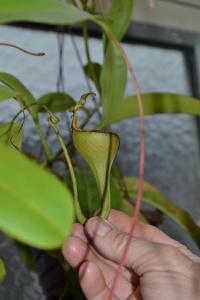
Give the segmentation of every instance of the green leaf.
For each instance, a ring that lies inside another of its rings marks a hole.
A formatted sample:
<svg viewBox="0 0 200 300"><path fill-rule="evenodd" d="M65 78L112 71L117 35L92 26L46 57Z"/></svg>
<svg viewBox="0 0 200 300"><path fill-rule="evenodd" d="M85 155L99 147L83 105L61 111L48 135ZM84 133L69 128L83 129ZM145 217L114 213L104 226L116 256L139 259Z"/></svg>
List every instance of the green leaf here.
<svg viewBox="0 0 200 300"><path fill-rule="evenodd" d="M8 100L17 96L18 94L17 92L5 86L1 85L0 86L0 102L3 101Z"/></svg>
<svg viewBox="0 0 200 300"><path fill-rule="evenodd" d="M2 82L9 87L16 91L16 92L20 94L14 98L20 103L20 104L22 108L27 108L27 109L31 115L35 124L36 129L39 135L46 155L49 159L51 154L48 145L46 141L39 121L37 107L37 103L34 97L31 93L17 78L10 74L6 73L0 72L0 82Z"/></svg>
<svg viewBox="0 0 200 300"><path fill-rule="evenodd" d="M5 265L2 259L0 257L0 283L3 282L4 278L5 280L6 274L6 270Z"/></svg>
<svg viewBox="0 0 200 300"><path fill-rule="evenodd" d="M12 150L0 143L0 158L1 156L0 166L0 229L8 234L12 237L21 242L32 246L47 249L59 248L64 242L66 238L69 234L73 219L73 210L72 197L67 188L50 173L38 166L33 162L29 160L22 155Z"/></svg>
<svg viewBox="0 0 200 300"><path fill-rule="evenodd" d="M30 112L35 119L37 119L37 112L36 105L32 105L36 102L34 97L31 93L16 77L10 74L2 72L0 72L0 82L1 82L13 90L18 94L15 98L19 102L22 107L22 108L27 107L29 112Z"/></svg>
<svg viewBox="0 0 200 300"><path fill-rule="evenodd" d="M200 100L194 98L189 96L179 95L175 94L159 93L149 93L147 94L142 94L143 106L145 115L161 114L165 113L170 114L179 114L177 113L196 115L200 115ZM113 112L108 120L104 119L101 126L105 126L125 119L139 116L137 101L136 96L130 96L121 101L117 108L112 110Z"/></svg>
<svg viewBox="0 0 200 300"><path fill-rule="evenodd" d="M133 8L134 0L112 0L112 5L110 10L108 14L108 16L112 18L113 22L111 28L114 34L117 38L119 40L121 40L128 28L130 22L132 18L133 12Z"/></svg>
<svg viewBox="0 0 200 300"><path fill-rule="evenodd" d="M94 215L95 212L100 209L102 205L101 200L102 202L102 198L97 187L97 184L95 179L90 169L89 168L84 166L84 168L80 168L76 169L76 174L78 190L78 197L81 208L85 216L88 218ZM111 201L111 208L113 208L119 210L123 210L123 199L120 191L117 185L115 180L111 177L110 187ZM68 186L71 186L71 182L69 174L67 177L67 182Z"/></svg>
<svg viewBox="0 0 200 300"><path fill-rule="evenodd" d="M97 185L94 177L91 171L88 167L84 167L84 168L79 167L74 170L75 172L77 182L78 190L78 199L82 210L84 215L88 218L92 216L95 212L96 210L100 208L101 204L99 192L97 188ZM66 180L67 184L71 189L72 191L72 184L70 176L70 174L67 174Z"/></svg>
<svg viewBox="0 0 200 300"><path fill-rule="evenodd" d="M84 71L87 76L93 81L99 91L101 90L100 83L100 76L102 68L102 66L98 63L93 62L90 64L86 64L84 67ZM93 68L94 74L92 71L91 73L91 68Z"/></svg>
<svg viewBox="0 0 200 300"><path fill-rule="evenodd" d="M41 112L46 112L46 110L41 106L45 105L52 113L60 112L63 112L67 110L72 106L75 105L75 102L71 96L67 94L58 92L53 92L55 93L50 93L46 94L39 98L37 103L38 111Z"/></svg>
<svg viewBox="0 0 200 300"><path fill-rule="evenodd" d="M23 131L20 124L18 123L7 123L5 124L0 124L0 141L11 146L12 147L19 149L20 149L22 145Z"/></svg>
<svg viewBox="0 0 200 300"><path fill-rule="evenodd" d="M16 0L0 0L0 23L7 23L21 21L37 22L41 23L54 24L71 24L79 22L86 20L92 19L92 15L69 4L64 4L64 1L52 0Z"/></svg>
<svg viewBox="0 0 200 300"><path fill-rule="evenodd" d="M106 52L104 63L101 74L101 79L100 77L102 96L102 104L105 118L109 123L110 118L112 119L113 110L117 108L121 100L124 96L126 86L127 78L127 68L125 62L121 56L120 51L116 46L109 42Z"/></svg>
<svg viewBox="0 0 200 300"><path fill-rule="evenodd" d="M169 217L182 227L183 229L187 231L197 244L200 248L200 228L193 220L189 213L182 209L176 206L165 196L156 188L150 184L146 182L144 182L143 199L143 201L149 204L163 212L163 213ZM125 180L128 191L132 197L136 199L137 195L137 179L133 177L125 177Z"/></svg>
<svg viewBox="0 0 200 300"><path fill-rule="evenodd" d="M85 216L88 218L93 217L94 213L98 211L102 205L101 200L102 200L100 194L98 190L96 181L90 169L84 166L85 167L80 167L75 170L76 174L78 190L78 197L81 208ZM110 189L111 199L111 208L124 212L131 217L133 217L135 209L133 205L125 198L119 187L119 185L115 177L111 173ZM67 174L66 181L68 186L72 189L71 181L69 173ZM139 217L140 221L145 222L143 223L148 223L144 216L140 213Z"/></svg>

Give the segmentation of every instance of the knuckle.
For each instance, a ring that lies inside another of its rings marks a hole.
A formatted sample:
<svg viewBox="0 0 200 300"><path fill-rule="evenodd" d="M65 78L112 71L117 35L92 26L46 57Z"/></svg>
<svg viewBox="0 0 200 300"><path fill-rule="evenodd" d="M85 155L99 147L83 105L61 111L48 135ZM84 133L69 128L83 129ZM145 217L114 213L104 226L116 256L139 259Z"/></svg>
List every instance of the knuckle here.
<svg viewBox="0 0 200 300"><path fill-rule="evenodd" d="M181 245L176 248L182 252L187 254L189 251L189 250L186 246L181 244Z"/></svg>
<svg viewBox="0 0 200 300"><path fill-rule="evenodd" d="M122 252L126 244L128 239L128 235L127 234L123 232L118 231L114 233L113 236L112 240L113 246L120 254L121 252L121 250Z"/></svg>

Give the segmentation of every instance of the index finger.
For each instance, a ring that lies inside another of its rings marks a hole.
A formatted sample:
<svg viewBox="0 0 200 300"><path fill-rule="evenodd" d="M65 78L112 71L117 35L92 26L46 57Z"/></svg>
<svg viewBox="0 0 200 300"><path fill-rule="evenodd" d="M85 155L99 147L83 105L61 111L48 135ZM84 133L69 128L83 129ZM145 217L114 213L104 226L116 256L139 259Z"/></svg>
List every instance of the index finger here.
<svg viewBox="0 0 200 300"><path fill-rule="evenodd" d="M145 239L152 242L171 245L172 246L179 247L181 244L177 241L171 238L163 232L157 228L151 225L142 223L139 220L135 228L134 235L135 237ZM120 211L115 210L111 209L108 219L116 228L127 233L129 233L132 220L133 219L126 214Z"/></svg>

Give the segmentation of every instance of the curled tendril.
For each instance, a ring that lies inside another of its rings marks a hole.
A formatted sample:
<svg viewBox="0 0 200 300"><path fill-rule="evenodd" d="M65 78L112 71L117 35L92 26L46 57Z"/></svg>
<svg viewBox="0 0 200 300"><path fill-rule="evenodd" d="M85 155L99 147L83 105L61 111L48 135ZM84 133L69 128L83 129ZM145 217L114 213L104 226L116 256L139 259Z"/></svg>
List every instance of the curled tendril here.
<svg viewBox="0 0 200 300"><path fill-rule="evenodd" d="M37 53L29 51L23 48L16 45L4 42L0 42L0 46L4 46L13 48L25 53L29 55L36 56L43 56L46 54L43 52L37 52Z"/></svg>
<svg viewBox="0 0 200 300"><path fill-rule="evenodd" d="M69 111L71 111L73 113L72 120L72 131L73 129L80 130L78 127L77 120L77 111L83 108L86 102L88 97L90 96L95 97L96 95L95 93L89 92L90 93L83 94L80 99L76 104L76 105L71 107Z"/></svg>

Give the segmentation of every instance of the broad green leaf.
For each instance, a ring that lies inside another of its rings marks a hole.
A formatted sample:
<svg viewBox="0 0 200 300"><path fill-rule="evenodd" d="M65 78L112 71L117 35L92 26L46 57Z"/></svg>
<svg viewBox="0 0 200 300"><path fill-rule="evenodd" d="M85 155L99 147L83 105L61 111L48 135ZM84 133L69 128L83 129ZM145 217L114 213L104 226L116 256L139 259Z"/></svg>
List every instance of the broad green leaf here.
<svg viewBox="0 0 200 300"><path fill-rule="evenodd" d="M100 78L102 95L102 103L104 114L105 119L109 122L112 117L113 110L117 108L121 100L124 96L126 86L127 78L127 69L126 65L121 56L120 51L117 47L110 42L107 48L104 62Z"/></svg>
<svg viewBox="0 0 200 300"><path fill-rule="evenodd" d="M31 93L16 77L10 74L2 72L0 72L0 82L1 82L16 92L19 95L16 95L15 99L19 102L22 107L27 107L27 108L31 114L32 114L33 118L37 119L37 112L36 105L32 105L36 102L34 97Z"/></svg>
<svg viewBox="0 0 200 300"><path fill-rule="evenodd" d="M54 176L23 156L17 152L12 150L0 143L0 194L0 229L22 243L45 249L51 249L60 247L63 243L69 234L73 219L73 211L72 196L66 187Z"/></svg>
<svg viewBox="0 0 200 300"><path fill-rule="evenodd" d="M102 68L102 66L98 63L93 62L90 64L88 64L84 66L84 71L87 76L92 80L97 88L98 91L101 91L100 82L100 76ZM93 71L91 69L92 67Z"/></svg>
<svg viewBox="0 0 200 300"><path fill-rule="evenodd" d="M200 245L200 228L193 220L189 213L182 209L176 206L165 196L156 188L150 184L144 181L143 201L149 204L163 212L163 213L169 217L182 227L183 229L187 231L197 244L199 247ZM136 199L137 193L137 179L133 177L125 177L125 180L128 191L132 197Z"/></svg>
<svg viewBox="0 0 200 300"><path fill-rule="evenodd" d="M112 5L108 15L109 16L112 18L113 22L111 26L111 28L118 40L121 40L127 30L133 14L133 8L134 0L112 0Z"/></svg>
<svg viewBox="0 0 200 300"><path fill-rule="evenodd" d="M19 149L21 148L22 144L23 133L23 129L21 128L21 124L17 123L12 123L14 124L8 123L4 124L0 124L0 141L11 146L12 147Z"/></svg>
<svg viewBox="0 0 200 300"><path fill-rule="evenodd" d="M0 257L0 283L5 279L6 275L6 270L5 265L2 259Z"/></svg>
<svg viewBox="0 0 200 300"><path fill-rule="evenodd" d="M8 100L17 96L19 94L16 91L9 88L5 86L1 85L0 86L0 102L3 101Z"/></svg>
<svg viewBox="0 0 200 300"><path fill-rule="evenodd" d="M65 4L64 1L52 0L16 0L0 0L0 23L7 23L21 21L37 22L41 23L54 24L71 24L84 21L92 18L93 16L84 11L79 9L74 6L69 4Z"/></svg>
<svg viewBox="0 0 200 300"><path fill-rule="evenodd" d="M45 105L52 113L60 112L63 112L67 110L72 106L75 105L75 101L73 99L70 95L64 93L54 92L55 93L50 93L46 94L39 98L37 103L38 111L41 112L46 112L46 110L41 106Z"/></svg>
<svg viewBox="0 0 200 300"><path fill-rule="evenodd" d="M194 98L189 96L179 95L175 94L159 93L149 93L147 94L142 94L143 106L145 115L161 114L165 113L170 114L178 114L180 113L185 114L200 115L200 100ZM117 108L113 109L113 113L109 119L103 121L102 125L105 126L110 124L116 122L129 118L139 116L138 109L137 100L136 96L130 96L121 101Z"/></svg>
<svg viewBox="0 0 200 300"><path fill-rule="evenodd" d="M119 147L119 137L115 134L111 132L87 131L80 130L77 126L77 110L84 106L86 100L89 95L95 95L88 92L88 94L83 95L79 101L74 108L72 108L73 113L72 126L72 132L73 142L75 147L79 153L88 164L92 171L95 177L97 184L99 190L101 195L103 204L101 214L102 217L107 218L108 214L109 214L111 201L110 196L110 173L113 162Z"/></svg>

